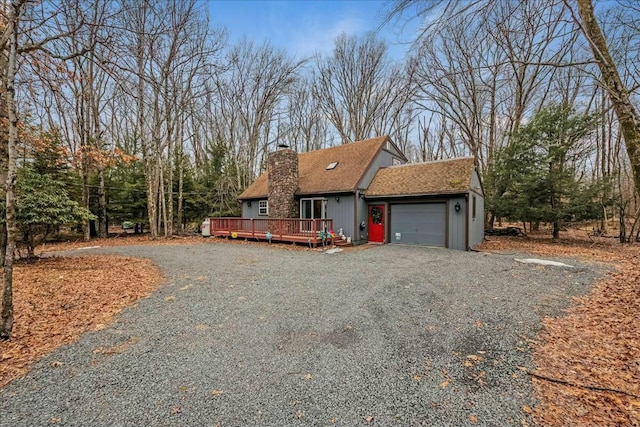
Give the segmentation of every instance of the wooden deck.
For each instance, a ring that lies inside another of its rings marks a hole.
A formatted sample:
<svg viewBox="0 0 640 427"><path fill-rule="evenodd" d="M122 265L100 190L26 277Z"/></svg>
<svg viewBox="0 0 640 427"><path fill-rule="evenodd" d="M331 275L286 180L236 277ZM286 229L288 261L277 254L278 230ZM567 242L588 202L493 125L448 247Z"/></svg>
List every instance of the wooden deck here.
<svg viewBox="0 0 640 427"><path fill-rule="evenodd" d="M265 240L308 244L314 247L324 244L331 243L331 237L328 232L333 229L333 219L327 219L316 220L306 219L261 218L257 219L249 219L233 217L223 217L219 218L210 218L210 236Z"/></svg>

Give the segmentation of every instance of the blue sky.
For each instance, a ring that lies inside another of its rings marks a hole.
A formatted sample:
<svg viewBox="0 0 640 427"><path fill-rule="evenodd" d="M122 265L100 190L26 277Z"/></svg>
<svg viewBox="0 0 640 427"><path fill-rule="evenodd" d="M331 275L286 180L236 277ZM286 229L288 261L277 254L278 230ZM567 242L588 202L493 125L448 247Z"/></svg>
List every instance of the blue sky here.
<svg viewBox="0 0 640 427"><path fill-rule="evenodd" d="M259 43L268 40L273 46L284 49L301 58L314 55L315 52L327 53L332 51L334 39L343 32L350 35L361 35L378 29L384 18L384 14L389 6L389 0L327 0L323 1L285 0L209 0L210 17L213 24L227 26L231 43L245 36ZM407 42L411 40L411 28L403 28L401 32L396 25L387 25L379 32L379 37L387 42L392 59L402 59L409 46Z"/></svg>

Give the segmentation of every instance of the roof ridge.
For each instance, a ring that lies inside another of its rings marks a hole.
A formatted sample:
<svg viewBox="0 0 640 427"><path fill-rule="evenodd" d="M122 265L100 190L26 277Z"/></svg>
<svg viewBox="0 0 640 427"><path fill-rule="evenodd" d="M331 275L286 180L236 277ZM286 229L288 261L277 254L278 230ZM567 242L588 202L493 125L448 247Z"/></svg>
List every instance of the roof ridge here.
<svg viewBox="0 0 640 427"><path fill-rule="evenodd" d="M298 155L303 155L311 153L316 153L320 151L324 151L335 150L350 146L354 144L367 143L372 143L376 140L375 142L380 142L389 137L386 135L381 136L350 142L344 143L337 145L304 152L298 152Z"/></svg>
<svg viewBox="0 0 640 427"><path fill-rule="evenodd" d="M408 163L403 164L399 165L388 166L387 168L398 168L416 166L421 165L434 164L448 162L474 159L474 157L472 156L467 156L463 157L458 157L447 159L442 159L424 162Z"/></svg>

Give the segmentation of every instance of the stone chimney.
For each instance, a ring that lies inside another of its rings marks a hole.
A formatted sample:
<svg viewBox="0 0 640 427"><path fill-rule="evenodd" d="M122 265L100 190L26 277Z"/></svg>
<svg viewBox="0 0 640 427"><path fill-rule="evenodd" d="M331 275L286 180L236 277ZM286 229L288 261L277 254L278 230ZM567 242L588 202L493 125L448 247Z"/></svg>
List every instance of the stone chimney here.
<svg viewBox="0 0 640 427"><path fill-rule="evenodd" d="M279 146L278 150L269 154L268 159L268 192L269 218L299 218L299 204L295 198L295 194L298 189L299 183L298 160L298 153L285 146Z"/></svg>

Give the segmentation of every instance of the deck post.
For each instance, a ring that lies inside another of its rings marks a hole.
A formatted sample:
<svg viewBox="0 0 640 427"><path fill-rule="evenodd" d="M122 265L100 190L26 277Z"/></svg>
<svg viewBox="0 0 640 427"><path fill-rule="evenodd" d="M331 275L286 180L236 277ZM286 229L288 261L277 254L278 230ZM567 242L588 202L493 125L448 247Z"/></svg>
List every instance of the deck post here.
<svg viewBox="0 0 640 427"><path fill-rule="evenodd" d="M251 218L251 226L252 234L252 238L255 238L255 223L253 218Z"/></svg>
<svg viewBox="0 0 640 427"><path fill-rule="evenodd" d="M317 241L318 237L317 230L317 221L318 220L314 219L312 221L312 230L313 246L314 248L317 247Z"/></svg>

